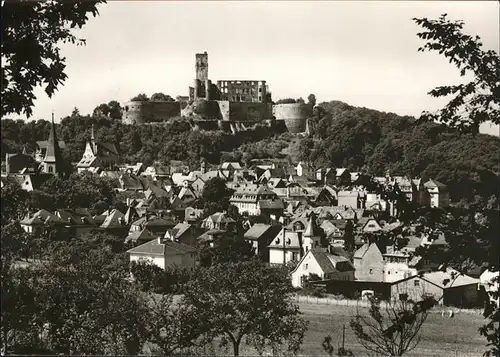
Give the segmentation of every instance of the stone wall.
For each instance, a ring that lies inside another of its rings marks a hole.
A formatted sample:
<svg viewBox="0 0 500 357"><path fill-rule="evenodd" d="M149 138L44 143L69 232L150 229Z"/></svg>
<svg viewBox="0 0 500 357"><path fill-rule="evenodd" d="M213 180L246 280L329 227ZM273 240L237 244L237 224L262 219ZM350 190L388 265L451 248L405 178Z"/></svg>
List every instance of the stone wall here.
<svg viewBox="0 0 500 357"><path fill-rule="evenodd" d="M272 118L272 105L266 103L244 102L229 102L229 121L260 121Z"/></svg>
<svg viewBox="0 0 500 357"><path fill-rule="evenodd" d="M306 123L307 119L313 115L313 108L311 104L295 103L291 103L289 104L278 104L273 106L273 115L276 120L283 120L289 132L294 133L306 132Z"/></svg>
<svg viewBox="0 0 500 357"><path fill-rule="evenodd" d="M146 101L133 101L124 104L124 112L122 120L124 124L139 124L159 122L164 122L171 118L180 116L181 111L180 102Z"/></svg>

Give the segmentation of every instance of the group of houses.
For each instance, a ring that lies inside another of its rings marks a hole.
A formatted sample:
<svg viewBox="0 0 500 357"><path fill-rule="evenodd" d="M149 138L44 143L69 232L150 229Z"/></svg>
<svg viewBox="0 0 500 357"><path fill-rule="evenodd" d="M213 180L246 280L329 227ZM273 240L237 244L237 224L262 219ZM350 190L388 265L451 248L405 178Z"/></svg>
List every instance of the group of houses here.
<svg viewBox="0 0 500 357"><path fill-rule="evenodd" d="M189 269L196 267L196 248L201 243L213 244L222 236L236 234L252 244L258 257L270 264L290 264L294 266L291 276L293 286L300 288L311 282L323 282L347 296L351 291L372 290L393 298L413 298L427 294L441 295L443 303L465 305L477 303L481 291L490 292L496 288L487 287L485 275L479 279L440 269L439 252L447 248L444 236L433 240L419 234L407 236L405 245L385 245L367 240L365 233L382 233L401 234L405 228L396 218L396 205L376 191L370 191L368 181L389 187L397 185L409 201L433 207L445 207L450 203L446 186L438 181L392 175L388 172L384 177L368 177L365 173L352 172L345 168L327 168L313 169L302 161L293 166L274 160L258 161L245 169L239 162L226 162L210 168L203 162L199 170L189 170L182 162L173 162L168 166L118 165L118 151L113 144L96 142L92 131L91 138L77 167L78 172L88 172L113 179L117 193L124 199L121 205L100 213L72 207L64 210L29 212L20 223L25 232L35 234L48 223L79 236L95 229L118 235L129 248L130 261L146 259L163 268L178 266ZM48 142L39 143L35 156L25 153L6 156L8 171L26 190L36 189L45 176L57 174L62 169L60 149L65 144L58 141L52 126ZM233 192L229 200L243 218L238 223L226 212L219 212L206 216L204 211L195 207L207 182L213 178L221 178ZM347 230L354 236L354 250L348 253L344 248L344 240ZM418 246L435 253L422 257L417 254ZM253 217L263 217L257 224Z"/></svg>

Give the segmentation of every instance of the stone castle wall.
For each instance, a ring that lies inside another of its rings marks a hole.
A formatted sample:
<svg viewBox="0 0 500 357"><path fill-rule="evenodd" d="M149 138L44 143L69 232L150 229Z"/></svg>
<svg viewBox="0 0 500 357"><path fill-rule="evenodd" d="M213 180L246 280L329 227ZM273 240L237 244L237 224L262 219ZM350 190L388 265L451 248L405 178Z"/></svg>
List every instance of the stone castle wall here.
<svg viewBox="0 0 500 357"><path fill-rule="evenodd" d="M181 113L180 102L133 101L124 104L124 110L122 120L124 124L139 124L160 122L164 122L174 117L178 117Z"/></svg>
<svg viewBox="0 0 500 357"><path fill-rule="evenodd" d="M283 120L289 132L294 133L306 132L306 123L308 118L312 117L313 113L313 107L311 104L301 103L291 103L289 104L278 104L273 106L273 115L276 120Z"/></svg>

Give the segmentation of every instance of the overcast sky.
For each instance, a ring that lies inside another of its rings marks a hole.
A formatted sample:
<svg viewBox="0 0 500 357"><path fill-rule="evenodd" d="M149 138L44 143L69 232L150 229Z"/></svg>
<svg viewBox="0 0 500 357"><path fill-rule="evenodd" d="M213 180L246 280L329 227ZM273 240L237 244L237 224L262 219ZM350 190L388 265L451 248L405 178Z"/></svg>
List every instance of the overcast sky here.
<svg viewBox="0 0 500 357"><path fill-rule="evenodd" d="M67 82L51 100L39 89L32 119L48 119L53 109L57 119L70 114L73 107L78 107L81 113L90 113L98 104L112 100L124 102L141 92L150 95L159 91L173 96L186 95L195 75L194 64L195 53L208 51L210 79L245 79L266 80L275 100L288 97L306 97L313 92L319 101L340 100L352 105L417 116L424 110L435 110L447 102L431 98L426 93L435 86L460 83L459 71L439 54L416 52L422 42L416 35L420 28L412 21L413 17L435 18L446 12L452 20L465 20L465 32L481 36L485 48L499 51L499 3L495 1L450 2L410 1L345 1L281 1L271 2L249 1L185 2L163 1L110 1L99 8L100 16L91 19L78 35L88 40L85 47L65 45L62 52L67 59ZM498 134L498 129L488 125L482 129Z"/></svg>

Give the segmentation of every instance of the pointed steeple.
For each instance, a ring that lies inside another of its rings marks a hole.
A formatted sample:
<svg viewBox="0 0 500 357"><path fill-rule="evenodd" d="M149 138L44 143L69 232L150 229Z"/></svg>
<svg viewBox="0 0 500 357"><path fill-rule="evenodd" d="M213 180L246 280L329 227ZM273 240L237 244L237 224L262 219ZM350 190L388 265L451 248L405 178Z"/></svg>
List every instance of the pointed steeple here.
<svg viewBox="0 0 500 357"><path fill-rule="evenodd" d="M92 121L91 130L91 146L95 156L96 154L97 156L97 145L95 139L94 129L94 125Z"/></svg>
<svg viewBox="0 0 500 357"><path fill-rule="evenodd" d="M314 213L311 213L309 217L309 220L306 228L303 234L304 237L317 237L319 236L317 227L316 226L315 217Z"/></svg>
<svg viewBox="0 0 500 357"><path fill-rule="evenodd" d="M45 172L57 174L62 172L62 157L61 152L57 138L56 133L54 121L54 113L52 113L52 119L50 131L49 136L47 143L47 148L45 156L43 161L45 168Z"/></svg>

